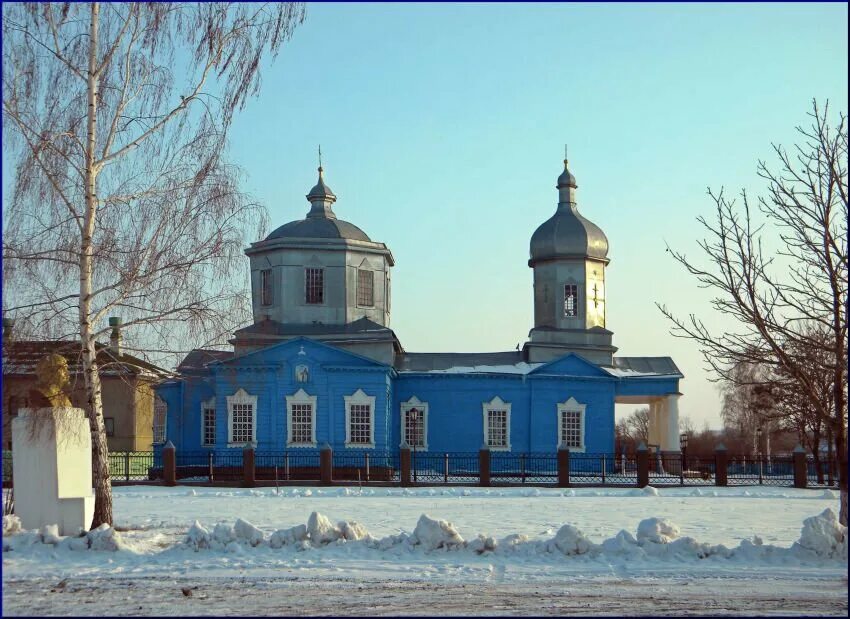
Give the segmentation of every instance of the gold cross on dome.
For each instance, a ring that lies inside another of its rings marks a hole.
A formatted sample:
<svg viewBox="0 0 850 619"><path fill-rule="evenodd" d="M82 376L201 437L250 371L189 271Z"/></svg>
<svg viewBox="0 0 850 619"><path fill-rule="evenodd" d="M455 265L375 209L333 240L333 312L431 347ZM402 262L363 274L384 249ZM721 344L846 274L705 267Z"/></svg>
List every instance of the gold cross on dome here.
<svg viewBox="0 0 850 619"><path fill-rule="evenodd" d="M594 307L598 307L598 295L597 297L598 291L597 285L595 282L593 288L594 295L593 297Z"/></svg>

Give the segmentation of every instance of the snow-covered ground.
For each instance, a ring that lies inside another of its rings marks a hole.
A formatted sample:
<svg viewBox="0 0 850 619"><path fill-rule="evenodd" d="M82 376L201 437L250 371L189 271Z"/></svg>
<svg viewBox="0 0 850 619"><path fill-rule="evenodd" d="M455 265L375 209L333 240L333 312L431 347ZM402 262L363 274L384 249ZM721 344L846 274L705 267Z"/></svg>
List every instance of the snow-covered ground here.
<svg viewBox="0 0 850 619"><path fill-rule="evenodd" d="M612 612L627 600L644 613L683 613L690 607L679 598L694 599L693 611L764 613L774 608L781 613L847 614L847 532L833 521L839 503L835 492L761 487L643 489L431 488L323 488L241 489L138 486L115 488L115 530L105 530L80 538L56 539L49 530L6 534L3 539L3 614L70 614L115 610L101 601L112 595L80 595L83 591L107 593L118 591L135 605L124 610L127 614L317 613L342 612L331 600L360 600L350 611L395 614L463 613L464 596L471 595L467 612L515 613ZM323 597L314 605L294 601L296 591ZM472 599L492 601L492 605L472 607ZM540 593L534 606L530 590Z"/></svg>

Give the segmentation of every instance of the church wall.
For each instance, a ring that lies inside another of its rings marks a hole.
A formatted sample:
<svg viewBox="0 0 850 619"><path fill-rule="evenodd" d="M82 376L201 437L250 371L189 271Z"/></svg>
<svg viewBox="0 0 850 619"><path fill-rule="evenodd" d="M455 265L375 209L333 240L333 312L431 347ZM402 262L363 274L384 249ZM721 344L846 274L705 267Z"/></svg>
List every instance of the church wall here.
<svg viewBox="0 0 850 619"><path fill-rule="evenodd" d="M346 297L347 309L346 322L350 323L364 317L384 326L389 326L389 314L387 310L386 298L388 291L389 264L384 256L371 253L348 250L346 254ZM358 306L357 285L358 269L365 269L373 272L373 296L374 304L370 306Z"/></svg>
<svg viewBox="0 0 850 619"><path fill-rule="evenodd" d="M396 379L392 426L392 444L397 447L401 441L401 404L415 395L421 401L428 404L427 444L430 452L451 451L477 451L484 441L483 404L498 396L504 401L511 404L511 451L516 453L525 452L554 452L557 447L557 405L572 397L587 406L585 413L585 441L588 453L613 451L614 423L614 382L585 381L561 378L508 376L489 377L462 375L444 375L402 374Z"/></svg>

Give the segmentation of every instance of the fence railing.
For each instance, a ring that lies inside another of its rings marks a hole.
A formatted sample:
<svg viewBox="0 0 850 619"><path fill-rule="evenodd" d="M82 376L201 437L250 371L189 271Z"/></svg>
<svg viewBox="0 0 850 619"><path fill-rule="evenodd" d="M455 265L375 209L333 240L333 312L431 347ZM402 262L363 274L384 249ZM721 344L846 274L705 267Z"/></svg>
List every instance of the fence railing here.
<svg viewBox="0 0 850 619"><path fill-rule="evenodd" d="M800 453L793 456L734 456L719 452L712 456L694 456L686 454L530 453L491 451L461 452L349 450L333 451L329 449L324 462L321 450L260 451L230 449L218 451L175 451L173 457L173 480L185 483L238 483L249 486L257 482L294 483L305 482L376 483L410 485L471 485L633 486L740 485L836 487L838 480L835 462L823 462L819 472L811 457L804 459ZM109 453L110 475L113 483L169 482L167 466L162 451ZM3 483L7 486L12 484L12 452L6 449L3 453ZM252 451L252 461L245 461L247 451Z"/></svg>

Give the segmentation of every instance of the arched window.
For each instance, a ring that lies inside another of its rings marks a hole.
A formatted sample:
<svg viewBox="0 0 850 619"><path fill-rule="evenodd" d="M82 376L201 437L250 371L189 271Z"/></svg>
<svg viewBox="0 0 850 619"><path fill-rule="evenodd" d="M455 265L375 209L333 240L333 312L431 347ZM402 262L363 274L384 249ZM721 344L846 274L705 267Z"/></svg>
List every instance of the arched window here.
<svg viewBox="0 0 850 619"><path fill-rule="evenodd" d="M558 414L558 447L563 446L573 452L585 452L585 413L586 405L580 403L571 396L567 401L558 404L557 408Z"/></svg>
<svg viewBox="0 0 850 619"><path fill-rule="evenodd" d="M240 446L256 443L256 431L257 397L249 394L241 387L235 394L226 398L228 410L228 446Z"/></svg>
<svg viewBox="0 0 850 619"><path fill-rule="evenodd" d="M346 447L374 448L374 418L375 396L369 396L359 388L352 396L344 396L346 416L346 438L345 443Z"/></svg>
<svg viewBox="0 0 850 619"><path fill-rule="evenodd" d="M402 443L406 443L411 447L426 450L428 449L427 437L428 419L428 404L419 400L415 395L406 402L401 403L401 435Z"/></svg>
<svg viewBox="0 0 850 619"><path fill-rule="evenodd" d="M483 409L484 440L491 450L510 451L510 422L511 404L503 401L500 397L496 396L489 402L482 403Z"/></svg>

